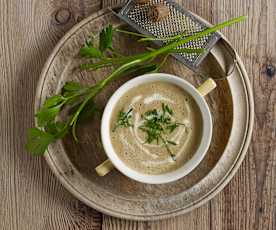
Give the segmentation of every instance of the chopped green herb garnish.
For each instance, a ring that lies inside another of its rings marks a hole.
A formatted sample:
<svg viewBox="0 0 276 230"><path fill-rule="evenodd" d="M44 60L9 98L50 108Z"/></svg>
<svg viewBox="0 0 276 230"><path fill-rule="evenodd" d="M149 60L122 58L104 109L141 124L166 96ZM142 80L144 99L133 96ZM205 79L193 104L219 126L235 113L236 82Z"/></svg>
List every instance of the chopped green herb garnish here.
<svg viewBox="0 0 276 230"><path fill-rule="evenodd" d="M142 116L144 120L142 125L138 128L147 134L146 140L145 142L150 144L151 143L155 141L158 145L161 142L165 147L172 158L174 160L175 160L175 156L171 150L169 145L176 145L178 144L170 140L168 140L166 136L174 131L179 125L178 123L174 122L172 118L173 112L173 110L166 104L162 104L162 111L157 111L157 109L150 110L144 113Z"/></svg>
<svg viewBox="0 0 276 230"><path fill-rule="evenodd" d="M162 108L163 112L167 112L171 115L173 115L173 111L172 110L169 106L164 104L163 102L162 104Z"/></svg>
<svg viewBox="0 0 276 230"><path fill-rule="evenodd" d="M171 133L179 126L178 124L174 122L175 123L170 124L166 126L166 129L169 130L170 134Z"/></svg>
<svg viewBox="0 0 276 230"><path fill-rule="evenodd" d="M131 113L133 109L131 108L126 112L120 111L118 114L117 121L115 126L112 131L114 132L118 127L122 127L126 128L129 127L133 127L132 119L132 115Z"/></svg>

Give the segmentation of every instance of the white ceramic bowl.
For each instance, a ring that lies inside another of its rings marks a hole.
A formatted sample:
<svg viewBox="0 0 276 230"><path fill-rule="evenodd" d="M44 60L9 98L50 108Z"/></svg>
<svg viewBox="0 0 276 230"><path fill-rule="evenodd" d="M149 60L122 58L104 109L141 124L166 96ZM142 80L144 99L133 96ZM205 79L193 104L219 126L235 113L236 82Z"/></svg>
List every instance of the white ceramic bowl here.
<svg viewBox="0 0 276 230"><path fill-rule="evenodd" d="M210 145L212 134L212 117L208 106L203 96L199 93L195 87L186 81L180 78L170 74L160 73L155 73L151 74L146 74L135 78L122 85L112 96L109 100L106 106L102 117L101 128L101 137L104 149L108 157L114 166L123 174L130 178L143 183L154 184L161 184L171 182L179 179L190 173L201 161L205 155ZM201 112L203 123L203 127L202 138L198 148L193 157L179 168L173 171L167 173L156 175L145 174L137 171L127 166L117 155L112 145L110 135L110 122L114 106L115 106L120 98L130 89L144 83L154 82L156 81L168 82L178 86L190 94L197 104Z"/></svg>

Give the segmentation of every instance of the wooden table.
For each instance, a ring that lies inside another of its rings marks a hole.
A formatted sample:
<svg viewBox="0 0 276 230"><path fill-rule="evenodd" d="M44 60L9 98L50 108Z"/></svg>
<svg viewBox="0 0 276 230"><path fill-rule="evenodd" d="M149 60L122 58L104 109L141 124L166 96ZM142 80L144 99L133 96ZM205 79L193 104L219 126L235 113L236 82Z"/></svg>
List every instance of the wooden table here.
<svg viewBox="0 0 276 230"><path fill-rule="evenodd" d="M59 229L125 229L129 230L164 229L172 230L177 229L213 229L276 229L276 142L275 138L276 122L276 80L275 76L276 56L276 0L183 0L180 4L211 22L216 23L240 15L248 15L248 21L235 28L228 28L223 31L240 54L244 62L251 80L255 95L255 111L256 119L252 142L245 160L240 169L229 185L215 198L203 206L188 214L171 219L155 222L138 222L122 220L103 215L81 203L65 190L51 172L43 158L30 156L24 149L27 128L33 125L33 113L35 89L43 64L57 42L73 25L90 14L100 9L120 2L120 0L29 0L25 1L7 0L0 0L0 181L0 229L22 230Z"/></svg>

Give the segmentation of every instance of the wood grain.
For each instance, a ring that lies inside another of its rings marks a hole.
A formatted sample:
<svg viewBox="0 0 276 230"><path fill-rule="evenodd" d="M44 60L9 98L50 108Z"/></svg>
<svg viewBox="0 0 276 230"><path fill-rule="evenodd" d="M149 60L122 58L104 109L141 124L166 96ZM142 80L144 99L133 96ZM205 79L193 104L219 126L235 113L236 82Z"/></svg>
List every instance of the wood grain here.
<svg viewBox="0 0 276 230"><path fill-rule="evenodd" d="M209 1L199 0L193 1L177 1L183 6L213 23L219 22L235 16L243 15L247 15L248 19L245 26L235 31L231 28L225 29L224 33L233 44L244 61L253 86L255 95L256 119L252 143L247 155L246 159L238 173L227 187L215 198L204 206L188 214L181 217L140 226L132 229L251 229L276 229L276 146L275 138L276 116L276 106L275 77L268 77L266 73L266 69L268 65L276 65L276 57L275 55L276 43L274 35L276 28L271 19L276 17L276 2L267 0L234 0L230 1L224 0ZM107 216L103 216L103 225L104 229L122 229L129 224L128 221L123 221ZM110 5L119 1L109 1L104 1L103 5Z"/></svg>
<svg viewBox="0 0 276 230"><path fill-rule="evenodd" d="M255 111L256 119L252 143L246 158L239 171L229 185L215 198L209 203L186 215L159 222L138 222L121 220L100 214L84 205L71 196L56 180L43 159L30 157L24 150L25 137L27 128L33 125L33 110L34 94L39 74L43 65L54 46L67 30L77 22L102 6L109 6L120 2L120 0L75 0L59 1L49 0L41 1L35 0L23 1L9 0L11 1L0 0L0 136L0 229L29 229L102 229L124 229L128 230L139 229L169 229L173 230L180 229L276 229L276 154L275 129L276 108L275 77L267 76L267 66L272 65L276 66L276 47L275 34L276 0L216 0L212 1L200 0L186 0L179 3L213 23L232 17L244 14L249 16L245 26L240 26L238 30L224 29L225 34L234 45L244 61L255 92Z"/></svg>
<svg viewBox="0 0 276 230"><path fill-rule="evenodd" d="M0 161L0 229L7 230L26 229L101 229L101 215L72 197L57 181L42 158L32 158L24 149L26 132L27 128L33 125L34 96L38 78L43 65L54 46L63 35L70 28L80 19L87 16L86 6L90 6L96 10L99 6L98 1L83 1L59 1L60 5L53 1L1 1L0 1L0 82L0 150L1 154ZM59 15L60 22L56 22L55 15L59 14L61 9L65 9L69 12Z"/></svg>

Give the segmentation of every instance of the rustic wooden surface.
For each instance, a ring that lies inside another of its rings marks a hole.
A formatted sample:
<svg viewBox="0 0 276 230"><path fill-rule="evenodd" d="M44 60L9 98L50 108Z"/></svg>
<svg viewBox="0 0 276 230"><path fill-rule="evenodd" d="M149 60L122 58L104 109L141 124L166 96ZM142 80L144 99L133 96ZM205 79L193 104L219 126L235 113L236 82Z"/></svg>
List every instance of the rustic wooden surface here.
<svg viewBox="0 0 276 230"><path fill-rule="evenodd" d="M237 30L230 28L223 31L242 57L253 85L255 96L255 111L256 119L252 143L245 160L237 174L226 188L214 199L200 208L186 215L167 220L155 222L136 222L121 220L103 215L89 208L74 198L63 188L53 175L42 158L34 158L28 155L24 149L25 138L27 128L33 125L33 106L36 84L43 64L57 42L65 32L81 19L103 7L109 6L119 2L115 0L98 1L94 0L78 0L56 1L50 0L40 1L36 0L20 1L12 0L8 1L0 0L0 136L0 229L122 229L218 229L276 229L276 150L275 133L276 103L275 77L269 66L276 66L276 46L275 33L276 2L272 0L217 0L213 1L199 0L187 0L180 2L185 7L214 23L239 15L248 15L249 18L245 26Z"/></svg>
<svg viewBox="0 0 276 230"><path fill-rule="evenodd" d="M140 220L156 220L160 218L171 217L191 211L192 207L212 198L220 189L221 182L228 183L231 178L227 172L236 172L241 162L246 154L248 147L243 147L243 136L249 141L247 136L246 127L254 122L252 113L246 108L248 96L243 86L243 77L249 85L248 74L241 74L238 68L243 68L239 60L237 68L233 73L229 82L225 81L217 82L218 87L206 97L214 120L212 142L205 157L193 171L184 177L170 184L154 185L139 183L129 179L116 170L101 178L97 176L94 168L105 160L106 156L99 139L100 125L100 116L96 116L84 124L78 126L78 135L80 140L77 144L70 136L64 138L62 142L56 142L49 147L45 158L52 170L69 191L89 206L109 215L121 218ZM110 10L105 9L92 14L69 31L60 41L45 64L39 81L35 103L35 108L39 109L44 100L55 92L59 91L64 82L73 80L90 85L102 79L103 76L107 76L110 70L106 69L95 71L80 71L77 66L84 61L79 59L78 52L86 37L93 33L98 33L98 29L111 23L116 27L123 23ZM169 58L160 71L177 75L196 85L203 81L190 70L173 58ZM142 45L133 38L115 33L113 38L114 48L120 50L124 53L133 54L144 50ZM102 91L96 98L97 104L101 111L113 92L128 79L133 77L127 76L113 82ZM201 66L201 71L208 75L212 66L212 76L219 76L221 68L216 68L217 62L212 61L212 57L208 55ZM211 52L215 55L225 53L222 39ZM252 92L250 92L250 108L252 108L253 100ZM131 44L131 49L124 45ZM232 110L236 111L233 117ZM229 136L230 132L236 134ZM251 127L248 132L252 133Z"/></svg>

